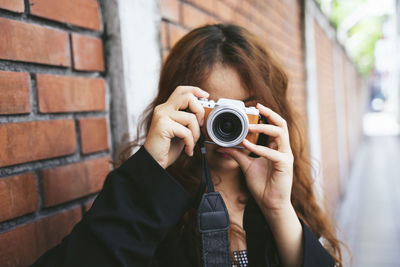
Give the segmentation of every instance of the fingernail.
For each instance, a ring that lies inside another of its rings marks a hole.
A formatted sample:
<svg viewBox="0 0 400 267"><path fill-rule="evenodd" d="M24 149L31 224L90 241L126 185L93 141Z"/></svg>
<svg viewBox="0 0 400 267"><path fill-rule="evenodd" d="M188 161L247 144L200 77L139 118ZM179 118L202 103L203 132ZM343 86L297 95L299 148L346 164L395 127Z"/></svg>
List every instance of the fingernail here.
<svg viewBox="0 0 400 267"><path fill-rule="evenodd" d="M207 97L209 96L209 93L205 91L200 89L202 91L200 91L202 95L202 96Z"/></svg>
<svg viewBox="0 0 400 267"><path fill-rule="evenodd" d="M250 144L250 140L249 142L246 138L245 140L244 138L243 143L248 144Z"/></svg>
<svg viewBox="0 0 400 267"><path fill-rule="evenodd" d="M200 126L203 126L204 122L204 120L203 118L200 122Z"/></svg>

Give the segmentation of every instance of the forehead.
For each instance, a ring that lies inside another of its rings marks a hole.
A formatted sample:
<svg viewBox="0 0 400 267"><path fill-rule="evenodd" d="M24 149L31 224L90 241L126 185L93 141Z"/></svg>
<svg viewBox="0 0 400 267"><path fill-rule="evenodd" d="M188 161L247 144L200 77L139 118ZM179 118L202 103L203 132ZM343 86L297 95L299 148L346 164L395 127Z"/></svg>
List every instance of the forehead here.
<svg viewBox="0 0 400 267"><path fill-rule="evenodd" d="M232 68L224 66L221 64L215 64L208 78L205 82L202 89L206 90L210 95L209 99L216 100L220 98L228 98L232 99L243 100L249 97L249 92L247 92L245 88L242 87L240 77L237 72L237 71Z"/></svg>

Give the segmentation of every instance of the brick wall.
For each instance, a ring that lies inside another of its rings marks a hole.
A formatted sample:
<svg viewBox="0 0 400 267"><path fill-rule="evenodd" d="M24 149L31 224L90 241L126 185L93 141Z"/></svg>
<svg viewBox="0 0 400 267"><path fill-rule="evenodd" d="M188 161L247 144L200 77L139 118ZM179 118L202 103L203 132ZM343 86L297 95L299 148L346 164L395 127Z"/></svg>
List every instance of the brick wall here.
<svg viewBox="0 0 400 267"><path fill-rule="evenodd" d="M344 49L337 40L328 34L325 25L325 29L314 19L315 56L317 71L318 100L321 147L321 161L319 166L322 170L324 206L333 217L342 192L342 188L345 184L351 169L351 164L362 136L362 127L361 123L365 104L366 91L362 86L362 78L354 65L349 58ZM342 91L338 94L335 90ZM343 143L338 141L343 139Z"/></svg>
<svg viewBox="0 0 400 267"><path fill-rule="evenodd" d="M340 191L339 180L340 182L339 167L339 161L337 135L336 96L335 98L334 75L333 48L335 44L328 38L319 25L315 22L314 26L315 32L315 46L316 50L318 93L319 117L322 157L321 167L324 181L323 185L323 189L326 195L325 201L325 205L330 208L334 207L337 200L337 195Z"/></svg>
<svg viewBox="0 0 400 267"><path fill-rule="evenodd" d="M96 194L102 186L106 174L110 169L110 150L108 93L103 52L103 25L99 3L95 0L12 0L0 0L0 215L0 266L25 266L31 263L46 250L55 245L72 229L73 225L81 219L83 212L89 208Z"/></svg>

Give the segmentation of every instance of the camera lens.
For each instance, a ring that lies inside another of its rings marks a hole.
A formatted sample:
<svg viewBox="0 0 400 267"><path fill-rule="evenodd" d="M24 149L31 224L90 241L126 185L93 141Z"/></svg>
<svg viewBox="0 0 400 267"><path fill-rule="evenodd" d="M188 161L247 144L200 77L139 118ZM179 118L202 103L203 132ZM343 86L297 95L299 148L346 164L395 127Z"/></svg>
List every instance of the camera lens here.
<svg viewBox="0 0 400 267"><path fill-rule="evenodd" d="M218 101L219 105L218 105L212 109L208 116L206 125L207 129L207 133L211 140L211 142L223 147L234 147L240 144L247 135L248 133L248 119L247 115L244 111L244 108L242 108L237 105L232 104L231 102L227 103L221 103Z"/></svg>
<svg viewBox="0 0 400 267"><path fill-rule="evenodd" d="M229 142L234 140L236 139L241 135L242 131L242 124L240 118L234 114L229 112L225 112L216 116L213 122L212 127L216 138L217 138L221 141L225 142Z"/></svg>
<svg viewBox="0 0 400 267"><path fill-rule="evenodd" d="M232 121L226 121L222 123L222 127L221 128L223 132L229 133L233 131L233 125Z"/></svg>

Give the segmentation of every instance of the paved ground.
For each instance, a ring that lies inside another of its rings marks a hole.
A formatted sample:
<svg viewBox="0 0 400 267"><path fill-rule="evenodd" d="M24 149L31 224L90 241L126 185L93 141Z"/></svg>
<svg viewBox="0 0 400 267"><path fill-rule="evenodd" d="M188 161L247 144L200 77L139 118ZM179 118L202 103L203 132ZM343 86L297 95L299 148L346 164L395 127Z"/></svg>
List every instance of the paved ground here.
<svg viewBox="0 0 400 267"><path fill-rule="evenodd" d="M340 238L345 241L352 251L353 258L351 266L349 256L345 256L345 266L362 267L389 267L400 266L400 136L369 136L363 140L354 163L351 175L340 207L338 211L338 223L341 230Z"/></svg>

